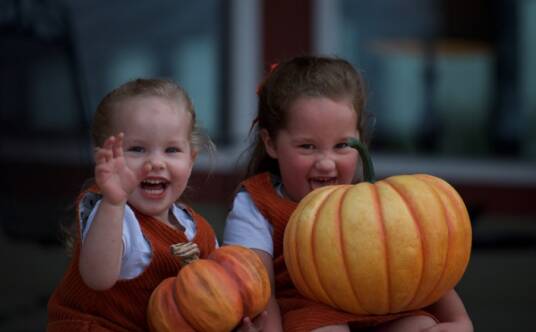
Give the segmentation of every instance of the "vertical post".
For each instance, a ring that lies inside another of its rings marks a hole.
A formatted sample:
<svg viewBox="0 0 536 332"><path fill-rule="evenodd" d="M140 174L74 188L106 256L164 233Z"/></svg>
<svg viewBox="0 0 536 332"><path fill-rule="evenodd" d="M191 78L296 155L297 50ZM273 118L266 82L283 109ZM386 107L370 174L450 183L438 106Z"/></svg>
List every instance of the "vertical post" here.
<svg viewBox="0 0 536 332"><path fill-rule="evenodd" d="M271 64L296 55L302 55L311 51L311 47L312 7L311 0L263 0L263 16L264 64L266 69Z"/></svg>

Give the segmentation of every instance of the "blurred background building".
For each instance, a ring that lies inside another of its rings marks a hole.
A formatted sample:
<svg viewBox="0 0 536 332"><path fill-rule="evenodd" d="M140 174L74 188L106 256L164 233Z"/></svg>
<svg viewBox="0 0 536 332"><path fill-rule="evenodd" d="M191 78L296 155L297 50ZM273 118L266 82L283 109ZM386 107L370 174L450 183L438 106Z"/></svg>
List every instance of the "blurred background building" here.
<svg viewBox="0 0 536 332"><path fill-rule="evenodd" d="M532 325L531 315L536 299L536 0L374 0L160 0L154 1L0 0L0 159L1 163L0 250L5 267L1 278L0 331L43 331L46 320L46 302L68 262L58 236L60 223L72 218L72 203L84 180L92 176L92 151L88 131L94 109L106 92L129 79L152 76L167 77L179 81L191 95L200 121L219 148L215 158L202 155L195 168L189 200L221 233L232 195L242 175L249 130L256 110L256 87L270 65L294 55L314 53L345 57L361 70L369 87L367 110L375 118L371 148L378 178L403 173L425 172L444 178L456 187L468 206L474 226L474 252L469 268L458 288L479 331L525 330Z"/></svg>

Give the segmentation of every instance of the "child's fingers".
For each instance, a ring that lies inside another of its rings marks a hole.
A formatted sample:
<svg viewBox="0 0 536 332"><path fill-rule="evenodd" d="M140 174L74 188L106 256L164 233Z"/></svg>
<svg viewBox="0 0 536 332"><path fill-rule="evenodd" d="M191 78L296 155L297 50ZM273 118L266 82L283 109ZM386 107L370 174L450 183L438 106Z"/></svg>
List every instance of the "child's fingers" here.
<svg viewBox="0 0 536 332"><path fill-rule="evenodd" d="M95 177L98 179L100 176L105 175L108 173L109 173L109 168L105 165L102 163L98 164L97 165L95 168Z"/></svg>
<svg viewBox="0 0 536 332"><path fill-rule="evenodd" d="M253 320L248 317L246 317L243 319L241 324L237 331L244 332L255 332L262 331L264 325L267 318L267 311L263 311L262 313L256 316Z"/></svg>
<svg viewBox="0 0 536 332"><path fill-rule="evenodd" d="M115 140L115 144L113 146L113 153L114 157L122 157L123 155L123 141L124 135L122 132L118 134Z"/></svg>
<svg viewBox="0 0 536 332"><path fill-rule="evenodd" d="M112 152L109 150L102 148L96 148L95 156L95 160L97 164L100 164L108 162L112 157Z"/></svg>
<svg viewBox="0 0 536 332"><path fill-rule="evenodd" d="M107 138L103 144L103 146L102 148L107 150L111 150L116 140L117 139L113 136L111 136Z"/></svg>
<svg viewBox="0 0 536 332"><path fill-rule="evenodd" d="M256 331L253 324L249 317L245 317L243 320L241 325L239 331L244 332Z"/></svg>
<svg viewBox="0 0 536 332"><path fill-rule="evenodd" d="M112 158L123 155L122 146L123 135L124 134L120 133L117 138L115 136L111 136L106 139L101 147L97 147L95 154L95 159L97 163L102 163L109 162Z"/></svg>

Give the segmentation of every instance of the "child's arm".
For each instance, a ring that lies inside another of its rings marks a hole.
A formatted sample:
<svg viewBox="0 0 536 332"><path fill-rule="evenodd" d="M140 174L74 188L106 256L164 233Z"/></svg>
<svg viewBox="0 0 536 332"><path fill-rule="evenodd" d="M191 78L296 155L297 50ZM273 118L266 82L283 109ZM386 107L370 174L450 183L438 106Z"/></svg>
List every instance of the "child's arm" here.
<svg viewBox="0 0 536 332"><path fill-rule="evenodd" d="M96 164L95 169L95 178L103 197L101 203L96 212L93 222L81 247L79 268L82 279L90 287L96 290L104 290L112 287L119 278L123 251L122 234L124 211L128 196L139 183L138 177L126 166L123 154L123 135L119 133L118 137L113 136L107 139L102 148L97 148L95 155Z"/></svg>
<svg viewBox="0 0 536 332"><path fill-rule="evenodd" d="M266 309L267 313L263 329L263 331L283 331L281 317L279 307L275 297L275 288L273 266L273 259L271 255L262 250L253 249L261 259L265 266L268 272L271 283L272 293L268 304Z"/></svg>
<svg viewBox="0 0 536 332"><path fill-rule="evenodd" d="M439 324L426 330L427 332L442 331L473 332L473 326L470 318L461 299L453 288L437 302L427 308L429 312L435 315L440 322Z"/></svg>

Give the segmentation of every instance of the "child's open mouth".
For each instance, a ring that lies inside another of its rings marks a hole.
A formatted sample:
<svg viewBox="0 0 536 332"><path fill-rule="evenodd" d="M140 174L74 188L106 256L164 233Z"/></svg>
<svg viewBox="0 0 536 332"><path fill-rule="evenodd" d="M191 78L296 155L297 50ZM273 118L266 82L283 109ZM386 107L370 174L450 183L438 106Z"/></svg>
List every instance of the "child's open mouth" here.
<svg viewBox="0 0 536 332"><path fill-rule="evenodd" d="M325 186L338 184L337 183L337 178L335 177L317 177L313 178L310 178L309 182L312 189L314 189Z"/></svg>
<svg viewBox="0 0 536 332"><path fill-rule="evenodd" d="M164 192L169 184L169 181L168 181L164 179L146 179L141 182L140 186L143 192L149 195L150 196L158 196L164 193Z"/></svg>

